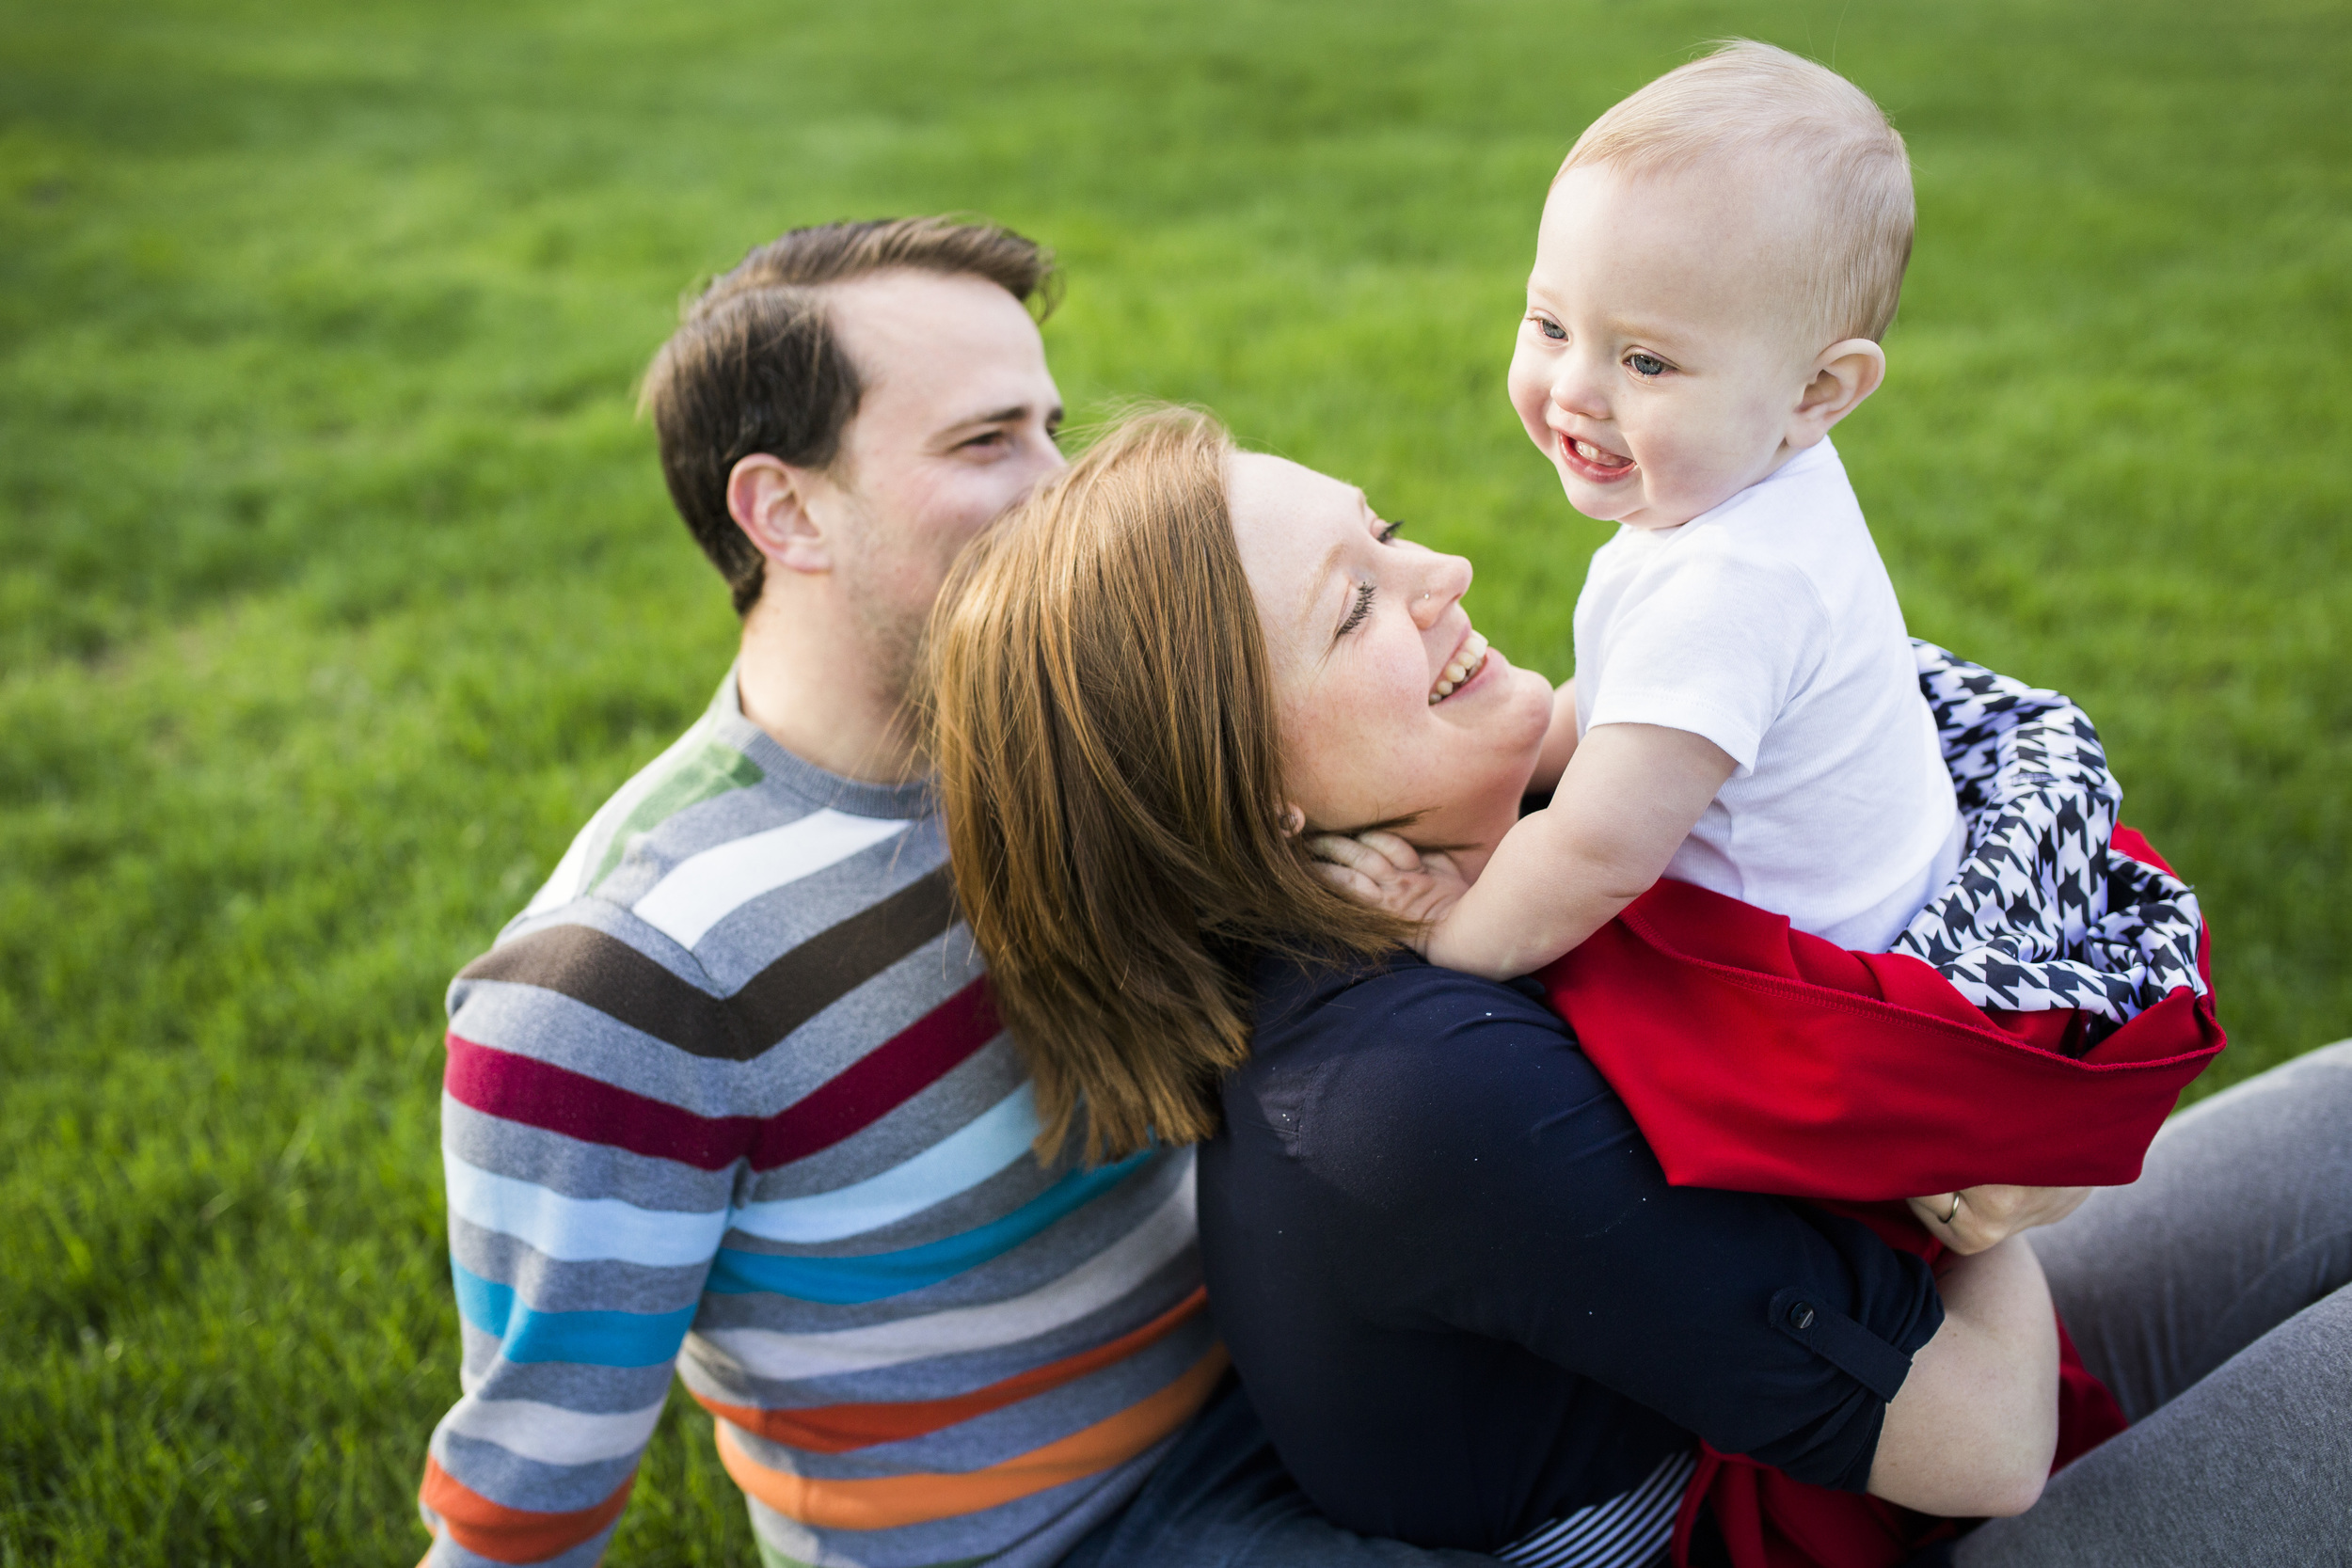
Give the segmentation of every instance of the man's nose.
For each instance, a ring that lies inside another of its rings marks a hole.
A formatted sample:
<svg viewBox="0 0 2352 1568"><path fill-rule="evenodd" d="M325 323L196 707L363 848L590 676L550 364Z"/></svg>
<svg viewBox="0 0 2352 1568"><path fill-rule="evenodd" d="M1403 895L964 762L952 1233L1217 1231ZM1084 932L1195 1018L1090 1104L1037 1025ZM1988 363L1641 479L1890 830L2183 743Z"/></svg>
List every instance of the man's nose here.
<svg viewBox="0 0 2352 1568"><path fill-rule="evenodd" d="M1432 553L1428 561L1423 578L1412 603L1413 619L1422 631L1431 630L1452 607L1466 594L1472 578L1471 563L1464 557Z"/></svg>

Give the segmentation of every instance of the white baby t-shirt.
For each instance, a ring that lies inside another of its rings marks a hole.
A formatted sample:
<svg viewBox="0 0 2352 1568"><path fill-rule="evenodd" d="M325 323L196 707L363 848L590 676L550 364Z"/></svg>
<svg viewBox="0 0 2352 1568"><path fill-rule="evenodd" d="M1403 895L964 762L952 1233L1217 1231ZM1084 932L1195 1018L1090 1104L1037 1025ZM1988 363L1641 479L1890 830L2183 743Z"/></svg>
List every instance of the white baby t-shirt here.
<svg viewBox="0 0 2352 1568"><path fill-rule="evenodd" d="M1692 732L1715 743L1738 764L1664 873L1783 914L1797 927L1854 950L1883 951L1956 869L1964 846L1956 803L1896 595L1836 452L1826 438L1722 504L1675 530L1623 529L1596 553L1574 613L1579 736L1598 723L1643 722Z"/></svg>

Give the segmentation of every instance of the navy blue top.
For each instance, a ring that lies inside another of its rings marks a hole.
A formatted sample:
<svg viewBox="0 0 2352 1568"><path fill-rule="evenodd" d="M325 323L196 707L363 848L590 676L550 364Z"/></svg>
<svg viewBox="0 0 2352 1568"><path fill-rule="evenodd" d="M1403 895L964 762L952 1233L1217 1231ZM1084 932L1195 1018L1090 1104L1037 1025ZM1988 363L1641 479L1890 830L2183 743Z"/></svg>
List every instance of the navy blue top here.
<svg viewBox="0 0 2352 1568"><path fill-rule="evenodd" d="M1925 1263L1885 1247L1861 1224L1776 1197L1671 1186L1628 1113L1530 983L1494 984L1401 956L1377 972L1308 974L1270 960L1259 970L1253 1057L1222 1086L1224 1132L1200 1150L1199 1225L1213 1312L1279 1456L1314 1503L1345 1528L1424 1545L1490 1550L1565 1513L1622 1493L1696 1435L1813 1482L1859 1491L1867 1483L1885 1409L1915 1352L1942 1323L1942 1305Z"/></svg>

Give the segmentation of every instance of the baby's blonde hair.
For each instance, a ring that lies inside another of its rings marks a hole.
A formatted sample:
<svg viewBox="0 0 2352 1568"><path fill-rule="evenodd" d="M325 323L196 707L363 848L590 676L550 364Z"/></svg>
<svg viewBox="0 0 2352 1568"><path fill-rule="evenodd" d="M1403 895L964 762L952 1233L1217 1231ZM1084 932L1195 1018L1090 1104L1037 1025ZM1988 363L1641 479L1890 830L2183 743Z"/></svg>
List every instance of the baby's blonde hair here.
<svg viewBox="0 0 2352 1568"><path fill-rule="evenodd" d="M1611 108L1586 129L1561 165L1560 175L1588 165L1610 167L1629 175L1676 172L1719 156L1760 153L1809 177L1816 191L1814 230L1805 247L1815 323L1834 341L1852 337L1880 341L1894 318L1912 245L1915 209L1909 162L1903 141L1876 103L1859 88L1829 69L1762 42L1740 39L1652 82Z"/></svg>

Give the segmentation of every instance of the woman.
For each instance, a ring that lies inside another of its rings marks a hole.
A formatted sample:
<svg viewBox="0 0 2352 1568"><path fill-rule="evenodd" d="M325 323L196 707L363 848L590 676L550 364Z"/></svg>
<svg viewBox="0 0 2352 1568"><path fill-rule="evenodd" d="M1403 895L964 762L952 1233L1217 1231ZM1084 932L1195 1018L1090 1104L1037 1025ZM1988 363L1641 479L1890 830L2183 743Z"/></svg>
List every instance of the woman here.
<svg viewBox="0 0 2352 1568"><path fill-rule="evenodd" d="M2352 1485L2340 1411L2352 1391L2352 1161L2339 1131L2352 1108L2352 1057L2324 1053L2184 1117L2137 1189L2101 1195L2042 1248L2085 1350L2143 1425L2064 1472L2037 1507L2055 1438L2056 1345L2043 1263L2013 1232L2062 1218L2080 1194L2041 1193L1978 1209L1966 1255L1936 1277L1852 1222L1773 1197L1668 1186L1627 1115L1553 1016L1525 990L1430 969L1397 949L1397 927L1333 893L1302 846L1308 834L1390 827L1475 872L1514 817L1549 716L1549 684L1494 654L1466 673L1468 563L1403 543L1351 487L1273 458L1235 452L1211 420L1169 411L1122 426L975 548L943 599L930 647L937 759L961 897L1034 1073L1046 1148L1074 1128L1096 1156L1201 1138L1200 1226L1214 1307L1251 1397L1293 1474L1331 1517L1361 1531L1543 1561L1636 1564L1657 1554L1699 1439L1808 1480L1946 1516L2008 1515L1961 1543L1962 1562L2199 1561L2199 1531L2224 1530L2228 1560L2305 1560L2341 1499L2280 1489L2286 1475ZM2225 1417L2251 1398L2271 1424L2249 1435Z"/></svg>

